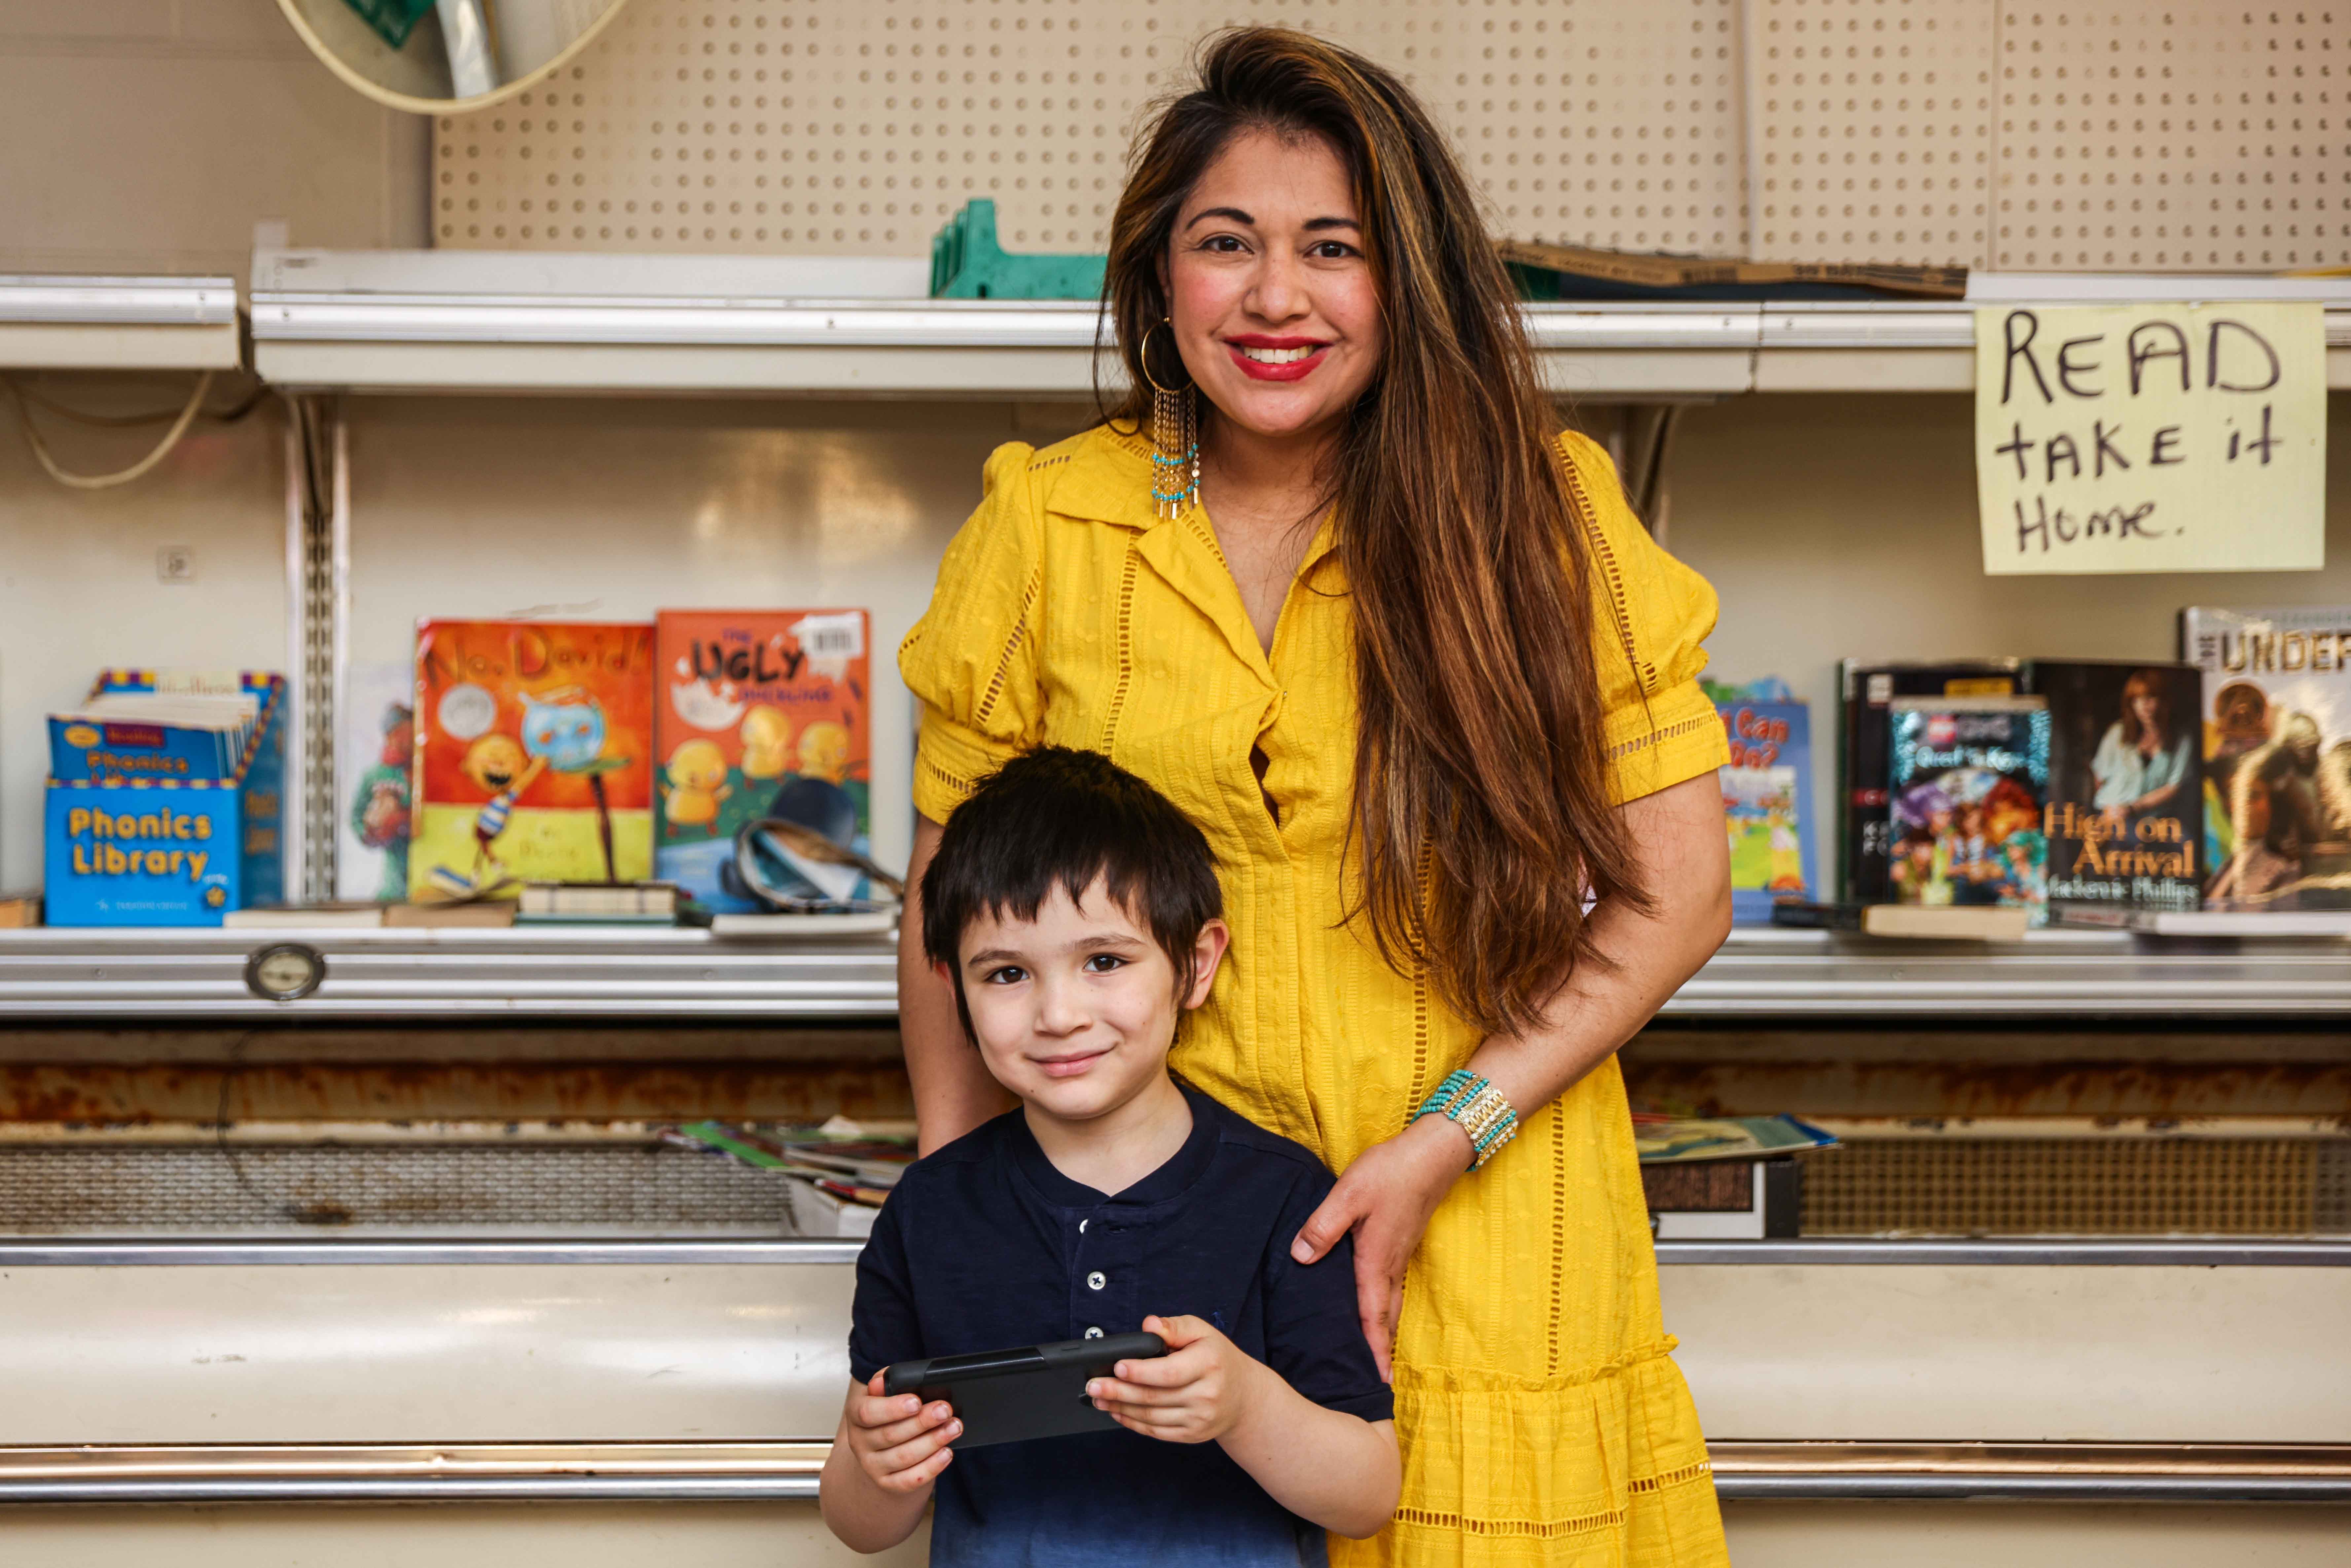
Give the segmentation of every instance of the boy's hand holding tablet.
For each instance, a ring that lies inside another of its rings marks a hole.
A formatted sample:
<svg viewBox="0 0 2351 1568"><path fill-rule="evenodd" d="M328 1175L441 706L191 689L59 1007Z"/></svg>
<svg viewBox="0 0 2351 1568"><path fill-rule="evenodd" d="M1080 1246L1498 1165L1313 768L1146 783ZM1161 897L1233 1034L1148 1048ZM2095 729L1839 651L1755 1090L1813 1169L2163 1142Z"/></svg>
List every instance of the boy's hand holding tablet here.
<svg viewBox="0 0 2351 1568"><path fill-rule="evenodd" d="M920 885L924 941L990 1072L1023 1104L914 1165L894 1188L861 1257L851 1343L853 1385L820 1491L826 1521L844 1543L869 1553L904 1541L934 1500L933 1568L1035 1563L1212 1561L1233 1568L1322 1563L1325 1531L1368 1537L1393 1516L1402 1480L1392 1406L1359 1322L1349 1243L1306 1265L1290 1245L1333 1185L1313 1155L1169 1077L1166 1060L1181 1012L1207 1002L1228 940L1213 859L1200 831L1145 783L1092 754L1048 748L1007 763L957 810Z"/></svg>
<svg viewBox="0 0 2351 1568"><path fill-rule="evenodd" d="M864 1477L882 1490L901 1496L924 1494L954 1457L948 1446L964 1429L946 1400L925 1403L914 1394L889 1397L883 1392L886 1371L878 1371L850 1399L837 1448L845 1443Z"/></svg>

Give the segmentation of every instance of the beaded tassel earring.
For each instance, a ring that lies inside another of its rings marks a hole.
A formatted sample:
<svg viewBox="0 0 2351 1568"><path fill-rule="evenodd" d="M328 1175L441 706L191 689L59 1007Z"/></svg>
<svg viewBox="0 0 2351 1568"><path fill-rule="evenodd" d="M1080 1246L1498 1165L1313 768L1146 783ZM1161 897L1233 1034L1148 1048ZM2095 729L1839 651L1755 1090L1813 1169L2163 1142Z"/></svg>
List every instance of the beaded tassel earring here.
<svg viewBox="0 0 2351 1568"><path fill-rule="evenodd" d="M1153 393L1153 499L1157 516L1173 520L1197 497L1200 474L1196 389L1188 383L1179 388L1165 387L1152 376L1148 365L1149 344L1162 320L1147 332L1138 357Z"/></svg>

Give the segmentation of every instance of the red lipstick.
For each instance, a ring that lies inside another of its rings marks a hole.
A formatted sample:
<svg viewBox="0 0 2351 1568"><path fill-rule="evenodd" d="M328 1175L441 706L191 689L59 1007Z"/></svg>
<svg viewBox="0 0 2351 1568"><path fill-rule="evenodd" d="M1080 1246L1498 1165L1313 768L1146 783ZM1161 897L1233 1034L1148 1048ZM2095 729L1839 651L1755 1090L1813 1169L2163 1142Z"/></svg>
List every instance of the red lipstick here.
<svg viewBox="0 0 2351 1568"><path fill-rule="evenodd" d="M1324 360L1330 344L1322 340L1301 337L1238 334L1222 340L1235 365L1254 380L1281 382L1300 381L1312 372ZM1302 358L1280 363L1268 363L1250 358L1244 350L1311 350Z"/></svg>

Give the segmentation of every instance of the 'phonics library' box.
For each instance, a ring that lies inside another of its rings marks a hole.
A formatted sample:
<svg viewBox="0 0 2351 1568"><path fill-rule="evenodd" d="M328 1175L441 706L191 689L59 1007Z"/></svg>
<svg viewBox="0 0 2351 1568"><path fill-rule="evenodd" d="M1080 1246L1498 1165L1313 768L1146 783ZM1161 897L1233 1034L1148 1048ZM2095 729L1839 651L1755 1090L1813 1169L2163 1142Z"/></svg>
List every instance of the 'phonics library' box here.
<svg viewBox="0 0 2351 1568"><path fill-rule="evenodd" d="M139 925L216 926L228 910L282 900L285 681L277 674L178 675L142 671L107 671L91 690L91 702L117 694L251 694L259 703L256 723L217 768L185 761L204 753L168 723L68 720L54 727L51 775L47 792L44 887L47 924L55 926Z"/></svg>

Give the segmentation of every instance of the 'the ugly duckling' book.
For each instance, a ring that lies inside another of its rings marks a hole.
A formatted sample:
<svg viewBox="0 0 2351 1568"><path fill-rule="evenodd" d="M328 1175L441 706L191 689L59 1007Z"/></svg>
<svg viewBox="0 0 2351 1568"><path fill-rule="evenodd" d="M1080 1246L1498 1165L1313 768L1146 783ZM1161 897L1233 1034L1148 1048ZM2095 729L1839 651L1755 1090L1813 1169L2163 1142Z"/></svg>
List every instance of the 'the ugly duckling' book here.
<svg viewBox="0 0 2351 1568"><path fill-rule="evenodd" d="M643 880L652 874L652 716L653 627L646 623L429 621L420 624L416 645L415 767L409 887L418 896L462 895L528 881L599 882Z"/></svg>
<svg viewBox="0 0 2351 1568"><path fill-rule="evenodd" d="M789 841L796 829L862 853L871 853L869 622L863 610L664 611L657 620L654 737L659 761L654 859L656 873L713 914L821 910L858 903L872 894L862 871L819 858Z"/></svg>

